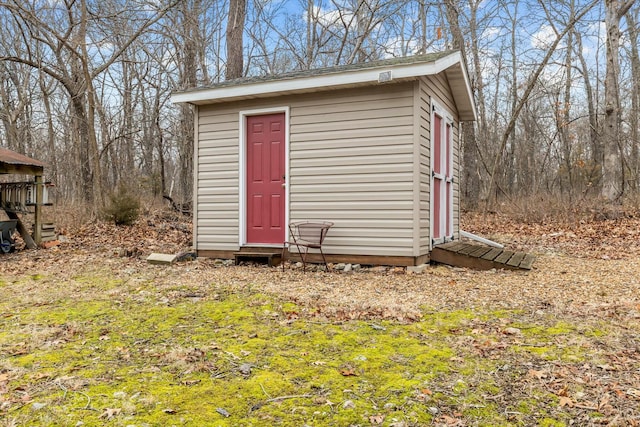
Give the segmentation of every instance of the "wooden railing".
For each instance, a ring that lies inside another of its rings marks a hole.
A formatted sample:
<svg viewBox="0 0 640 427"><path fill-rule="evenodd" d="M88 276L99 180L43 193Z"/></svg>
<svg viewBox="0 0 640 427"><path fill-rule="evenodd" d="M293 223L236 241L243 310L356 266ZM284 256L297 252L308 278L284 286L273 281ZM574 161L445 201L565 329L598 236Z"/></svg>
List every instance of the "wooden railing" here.
<svg viewBox="0 0 640 427"><path fill-rule="evenodd" d="M0 207L6 211L21 213L31 212L29 208L36 205L36 182L13 182L11 183L0 183ZM48 188L52 186L51 182L46 182L43 187L43 199L41 205L49 205Z"/></svg>

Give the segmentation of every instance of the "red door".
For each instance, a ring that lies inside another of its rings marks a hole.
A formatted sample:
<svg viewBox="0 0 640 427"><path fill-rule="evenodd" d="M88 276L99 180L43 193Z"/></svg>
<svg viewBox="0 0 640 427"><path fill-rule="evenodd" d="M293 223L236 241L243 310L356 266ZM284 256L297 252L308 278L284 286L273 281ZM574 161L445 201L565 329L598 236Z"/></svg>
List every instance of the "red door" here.
<svg viewBox="0 0 640 427"><path fill-rule="evenodd" d="M285 172L285 117L284 113L247 117L247 154L246 158L247 162L247 244L282 244L285 238L285 190L284 186Z"/></svg>
<svg viewBox="0 0 640 427"><path fill-rule="evenodd" d="M446 122L445 142L446 148L445 162L446 174L446 187L445 192L446 206L445 210L446 222L445 231L446 229L446 237L453 238L453 162L451 124Z"/></svg>
<svg viewBox="0 0 640 427"><path fill-rule="evenodd" d="M432 186L431 190L432 200L432 238L435 243L442 243L444 236L444 226L446 223L443 213L446 203L442 196L445 189L445 172L443 166L443 148L446 150L443 146L442 123L442 117L435 112L433 116L432 145Z"/></svg>

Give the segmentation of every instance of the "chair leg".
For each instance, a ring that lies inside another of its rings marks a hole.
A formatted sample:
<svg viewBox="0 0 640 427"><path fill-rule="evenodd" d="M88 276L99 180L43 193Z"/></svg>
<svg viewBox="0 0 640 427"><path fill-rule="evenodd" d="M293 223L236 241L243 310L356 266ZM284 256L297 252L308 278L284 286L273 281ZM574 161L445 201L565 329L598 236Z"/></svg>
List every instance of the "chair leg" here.
<svg viewBox="0 0 640 427"><path fill-rule="evenodd" d="M305 264L306 258L304 254L303 254L301 250L300 245L294 243L294 245L295 245L301 260L303 264L303 271L306 266ZM290 249L289 256L291 259L291 251Z"/></svg>
<svg viewBox="0 0 640 427"><path fill-rule="evenodd" d="M319 249L322 256L322 258L324 262L325 265L325 269L328 273L329 271L328 264L326 260L325 256L321 248L321 246Z"/></svg>
<svg viewBox="0 0 640 427"><path fill-rule="evenodd" d="M303 264L303 273L306 273L306 259L308 252L308 247L305 247L305 252L303 256L301 252L301 256Z"/></svg>
<svg viewBox="0 0 640 427"><path fill-rule="evenodd" d="M285 255L286 245L284 245L283 248L281 256L282 269L284 273L285 270Z"/></svg>

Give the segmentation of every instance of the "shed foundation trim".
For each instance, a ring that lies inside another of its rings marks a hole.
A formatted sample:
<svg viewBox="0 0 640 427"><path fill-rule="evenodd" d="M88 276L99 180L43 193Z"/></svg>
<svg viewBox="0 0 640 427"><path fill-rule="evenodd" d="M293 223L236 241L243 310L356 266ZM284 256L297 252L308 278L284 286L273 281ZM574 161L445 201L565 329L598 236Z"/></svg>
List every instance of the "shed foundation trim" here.
<svg viewBox="0 0 640 427"><path fill-rule="evenodd" d="M430 262L430 258L429 254L418 256L386 256L364 255L325 254L328 263L345 263L369 265L406 266L418 266ZM215 250L199 250L196 256L217 259L235 259L236 255L239 251ZM310 253L307 258L307 262L316 263L323 263L320 253ZM286 259L295 262L299 261L301 257L296 253L285 254Z"/></svg>

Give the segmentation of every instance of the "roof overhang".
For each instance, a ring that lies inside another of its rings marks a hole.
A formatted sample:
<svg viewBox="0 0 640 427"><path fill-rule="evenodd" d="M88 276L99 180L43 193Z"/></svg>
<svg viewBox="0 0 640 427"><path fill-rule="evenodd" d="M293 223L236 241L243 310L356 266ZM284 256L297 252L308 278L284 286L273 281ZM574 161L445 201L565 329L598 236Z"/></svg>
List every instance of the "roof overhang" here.
<svg viewBox="0 0 640 427"><path fill-rule="evenodd" d="M409 57L402 62L383 61L379 63L365 64L357 68L347 66L318 71L317 73L294 73L287 75L253 80L249 79L227 82L211 87L194 89L173 93L170 100L175 103L188 103L196 105L202 105L294 94L379 85L414 80L424 76L436 75L444 72L449 82L461 121L476 121L476 111L466 66L459 50L443 55L435 55L435 59L429 60L417 56L414 62Z"/></svg>
<svg viewBox="0 0 640 427"><path fill-rule="evenodd" d="M4 148L0 148L0 174L14 174L37 175L41 175L46 164L38 160L30 158L21 154Z"/></svg>

